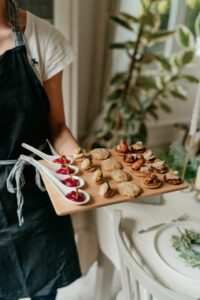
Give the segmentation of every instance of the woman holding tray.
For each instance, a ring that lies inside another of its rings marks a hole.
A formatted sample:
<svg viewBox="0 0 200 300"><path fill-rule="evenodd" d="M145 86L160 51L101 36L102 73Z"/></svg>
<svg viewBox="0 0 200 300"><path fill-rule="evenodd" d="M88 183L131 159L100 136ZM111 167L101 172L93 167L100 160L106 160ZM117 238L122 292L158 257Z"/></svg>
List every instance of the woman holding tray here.
<svg viewBox="0 0 200 300"><path fill-rule="evenodd" d="M24 142L42 150L46 153L51 153L45 142L48 136L58 153L70 154L78 145L65 125L62 98L62 71L74 58L71 48L60 32L51 25L30 13L17 8L15 0L0 0L0 146L0 259L0 299L7 300L29 297L33 299L44 299L53 300L56 296L56 290L71 283L81 276L80 271L73 230L70 217L58 217L55 213L47 193L38 189L37 184L42 189L38 175L35 183L35 169L29 165L25 165L19 158L22 153L26 153L20 145Z"/></svg>

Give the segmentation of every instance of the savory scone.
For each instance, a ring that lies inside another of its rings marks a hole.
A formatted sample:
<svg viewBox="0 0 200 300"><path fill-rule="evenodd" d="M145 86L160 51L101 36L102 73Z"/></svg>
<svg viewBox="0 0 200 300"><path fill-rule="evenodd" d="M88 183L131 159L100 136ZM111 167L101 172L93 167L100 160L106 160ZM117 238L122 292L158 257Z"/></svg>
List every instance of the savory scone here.
<svg viewBox="0 0 200 300"><path fill-rule="evenodd" d="M129 181L130 177L130 175L126 172L122 170L115 170L111 172L111 177L112 177L114 181L119 182L124 182Z"/></svg>
<svg viewBox="0 0 200 300"><path fill-rule="evenodd" d="M107 149L103 148L98 148L93 150L92 149L91 153L94 158L99 160L103 160L107 159L110 155L110 153Z"/></svg>
<svg viewBox="0 0 200 300"><path fill-rule="evenodd" d="M102 164L103 169L107 171L117 170L122 169L122 165L117 160L113 158L109 158L109 159L103 161Z"/></svg>
<svg viewBox="0 0 200 300"><path fill-rule="evenodd" d="M136 184L132 182L122 182L124 183L119 183L117 189L118 187L118 192L123 196L133 197L133 198L141 194L142 193L142 189Z"/></svg>

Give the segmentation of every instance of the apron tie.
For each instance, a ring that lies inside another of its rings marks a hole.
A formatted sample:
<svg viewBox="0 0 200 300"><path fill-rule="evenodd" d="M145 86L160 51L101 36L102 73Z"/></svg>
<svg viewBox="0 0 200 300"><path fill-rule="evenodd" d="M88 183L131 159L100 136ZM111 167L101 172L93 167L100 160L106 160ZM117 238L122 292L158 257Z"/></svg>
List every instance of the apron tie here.
<svg viewBox="0 0 200 300"><path fill-rule="evenodd" d="M18 160L10 161L5 161L5 164L8 165L14 164L14 166L11 171L7 179L7 188L10 193L15 194L16 194L17 202L17 214L18 216L19 226L22 226L24 222L24 219L22 214L24 201L24 196L23 198L22 190L25 184L25 180L23 172L24 170L25 165L28 165L29 163L24 161L23 159L19 158ZM36 184L41 191L46 191L45 187L42 184L41 177L39 172L36 168L35 170L36 172L35 176L35 180ZM2 165L3 160L0 163ZM15 180L15 185L14 183Z"/></svg>
<svg viewBox="0 0 200 300"><path fill-rule="evenodd" d="M7 189L10 193L15 194L16 194L17 202L17 211L19 226L22 226L24 222L23 213L22 215L23 210L24 198L22 192L22 190L25 184L25 180L23 172L24 170L25 165L30 165L29 163L20 158L19 158L15 160L0 160L0 165L5 166L10 165L14 165L14 166L10 172L7 179ZM35 180L36 184L41 191L45 193L46 189L42 183L41 177L39 172L36 167L35 170L36 173L35 176ZM41 151L45 148L46 144L47 143L43 143L38 149ZM30 157L34 157L36 155L32 154L31 153Z"/></svg>

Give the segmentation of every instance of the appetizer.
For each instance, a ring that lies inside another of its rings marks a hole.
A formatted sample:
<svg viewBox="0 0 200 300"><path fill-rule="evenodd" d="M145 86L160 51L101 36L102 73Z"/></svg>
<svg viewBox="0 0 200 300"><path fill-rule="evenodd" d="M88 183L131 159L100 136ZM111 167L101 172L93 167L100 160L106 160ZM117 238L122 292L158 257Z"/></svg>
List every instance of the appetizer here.
<svg viewBox="0 0 200 300"><path fill-rule="evenodd" d="M135 155L137 154L126 154L128 155L124 155L123 159L125 163L130 164L132 164L138 160L137 156Z"/></svg>
<svg viewBox="0 0 200 300"><path fill-rule="evenodd" d="M150 170L148 166L145 166L145 161L144 159L140 159L134 163L131 167L134 175L136 176L143 177L148 176L150 174Z"/></svg>
<svg viewBox="0 0 200 300"><path fill-rule="evenodd" d="M89 156L83 160L81 164L81 168L87 171L94 171L94 167L92 159L92 155Z"/></svg>
<svg viewBox="0 0 200 300"><path fill-rule="evenodd" d="M80 185L80 181L77 179L75 179L71 176L69 176L69 177L63 180L60 181L65 185L69 187L78 187Z"/></svg>
<svg viewBox="0 0 200 300"><path fill-rule="evenodd" d="M129 181L130 177L130 175L126 172L122 170L115 170L111 172L111 176L114 181L119 182L124 182Z"/></svg>
<svg viewBox="0 0 200 300"><path fill-rule="evenodd" d="M105 160L102 162L102 166L104 170L109 171L120 169L122 169L122 165L117 160L113 158L108 158L110 159Z"/></svg>
<svg viewBox="0 0 200 300"><path fill-rule="evenodd" d="M182 183L182 178L179 176L177 171L170 171L170 172L164 175L164 178L165 182L166 182L173 185L177 185Z"/></svg>
<svg viewBox="0 0 200 300"><path fill-rule="evenodd" d="M93 150L92 149L91 153L95 159L102 160L103 160L107 159L110 155L110 153L107 149L103 148L98 148Z"/></svg>
<svg viewBox="0 0 200 300"><path fill-rule="evenodd" d="M151 173L151 174L143 179L143 184L145 188L149 188L153 189L158 188L160 187L162 183L161 181L156 174Z"/></svg>
<svg viewBox="0 0 200 300"><path fill-rule="evenodd" d="M93 178L94 182L98 184L102 184L104 182L103 178L103 174L101 168L98 168L94 173Z"/></svg>
<svg viewBox="0 0 200 300"><path fill-rule="evenodd" d="M76 191L72 191L66 195L66 198L73 201L78 202L84 202L85 200L85 196L84 194L79 192L77 188L76 187Z"/></svg>
<svg viewBox="0 0 200 300"><path fill-rule="evenodd" d="M151 150L150 149L146 151L143 153L143 155L144 159L148 162L154 161L155 160L155 156Z"/></svg>
<svg viewBox="0 0 200 300"><path fill-rule="evenodd" d="M129 148L131 148L131 152L138 154L141 154L145 152L146 148L141 141L140 141L136 143Z"/></svg>
<svg viewBox="0 0 200 300"><path fill-rule="evenodd" d="M133 197L134 198L142 193L142 189L136 184L131 182L125 182L123 183L119 183L118 186L118 192L123 196Z"/></svg>
<svg viewBox="0 0 200 300"><path fill-rule="evenodd" d="M65 163L65 164L62 165L60 169L56 170L56 173L66 175L73 175L75 172L75 170L73 169Z"/></svg>
<svg viewBox="0 0 200 300"><path fill-rule="evenodd" d="M105 197L105 198L109 198L113 196L113 192L110 186L108 181L104 183L103 183L100 188L99 191L99 195Z"/></svg>
<svg viewBox="0 0 200 300"><path fill-rule="evenodd" d="M125 140L120 140L120 141L119 145L115 146L114 149L115 151L123 155L124 154L129 152L129 147L126 142Z"/></svg>
<svg viewBox="0 0 200 300"><path fill-rule="evenodd" d="M153 170L154 171L160 174L163 174L168 172L168 168L165 164L164 161L160 160L161 159L156 159L151 165L151 166Z"/></svg>
<svg viewBox="0 0 200 300"><path fill-rule="evenodd" d="M82 161L84 159L86 151L85 150L81 148L78 148L74 150L73 156L75 160Z"/></svg>
<svg viewBox="0 0 200 300"><path fill-rule="evenodd" d="M65 155L61 154L59 158L53 160L54 163L61 164L65 164L63 163L69 164L70 162L69 158L68 160L67 157Z"/></svg>

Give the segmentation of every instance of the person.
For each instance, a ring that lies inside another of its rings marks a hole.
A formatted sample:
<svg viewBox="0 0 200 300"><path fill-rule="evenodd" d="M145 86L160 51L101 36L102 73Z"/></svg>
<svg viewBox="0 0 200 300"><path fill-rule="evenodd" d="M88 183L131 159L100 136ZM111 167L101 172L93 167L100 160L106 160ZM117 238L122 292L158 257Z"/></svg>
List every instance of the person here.
<svg viewBox="0 0 200 300"><path fill-rule="evenodd" d="M14 300L21 298L30 297L34 300L44 299L53 300L56 296L57 289L71 283L81 276L79 263L70 216L60 217L56 215L47 193L38 188L35 181L35 169L29 165L25 165L20 158L21 153L28 155L28 151L20 147L23 142L50 154L50 150L45 140L49 138L56 151L66 155L71 154L78 144L65 124L62 93L62 71L73 59L73 53L69 45L62 35L54 26L26 11L17 8L16 0L0 0L0 146L0 273L0 299L7 300ZM42 188L37 175L37 184Z"/></svg>

